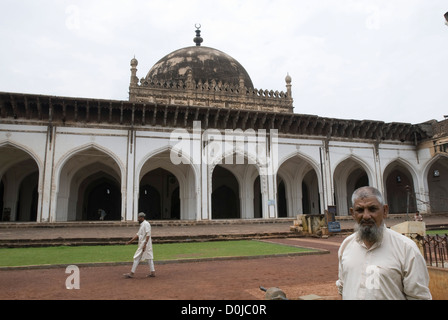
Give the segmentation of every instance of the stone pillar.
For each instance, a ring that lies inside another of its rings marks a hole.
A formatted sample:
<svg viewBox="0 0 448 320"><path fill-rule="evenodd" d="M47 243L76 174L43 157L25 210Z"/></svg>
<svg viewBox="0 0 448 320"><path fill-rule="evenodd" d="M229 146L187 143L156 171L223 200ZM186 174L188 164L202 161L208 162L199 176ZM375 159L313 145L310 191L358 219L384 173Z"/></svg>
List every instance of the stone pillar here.
<svg viewBox="0 0 448 320"><path fill-rule="evenodd" d="M136 136L135 131L132 129L128 131L128 136L127 165L126 169L127 173L127 181L125 181L126 186L122 186L121 194L122 196L122 202L121 216L123 220L128 221L136 221L138 212L139 185L140 185L139 177L136 176L135 171L136 143Z"/></svg>
<svg viewBox="0 0 448 320"><path fill-rule="evenodd" d="M57 187L53 185L54 162L53 162L55 150L55 142L56 128L54 128L50 125L47 132L46 153L45 158L46 160L44 164L45 168L44 171L42 193L42 205L40 215L38 212L38 221L43 222L49 222L56 221L56 216L57 194ZM59 184L56 181L55 184Z"/></svg>
<svg viewBox="0 0 448 320"><path fill-rule="evenodd" d="M384 189L382 176L382 172L379 153L380 151L380 143L378 139L374 144L374 148L373 152L375 167L375 177L376 181L373 181L370 183L384 194Z"/></svg>
<svg viewBox="0 0 448 320"><path fill-rule="evenodd" d="M321 198L323 202L321 207L323 211L326 210L329 205L334 205L333 186L331 171L330 157L329 146L329 140L323 140L323 146L319 148L321 165L321 179L320 183L322 184L322 196Z"/></svg>
<svg viewBox="0 0 448 320"><path fill-rule="evenodd" d="M267 152L268 156L267 167L267 177L268 205L268 216L264 218L278 218L277 188L276 181L276 177L278 170L278 133L276 129L271 129L267 138L267 144L268 148Z"/></svg>
<svg viewBox="0 0 448 320"><path fill-rule="evenodd" d="M212 166L207 163L201 163L201 189L202 193L201 198L202 199L201 204L201 211L202 213L201 220L212 220L211 211L212 209L211 204L212 182L212 176L211 168Z"/></svg>

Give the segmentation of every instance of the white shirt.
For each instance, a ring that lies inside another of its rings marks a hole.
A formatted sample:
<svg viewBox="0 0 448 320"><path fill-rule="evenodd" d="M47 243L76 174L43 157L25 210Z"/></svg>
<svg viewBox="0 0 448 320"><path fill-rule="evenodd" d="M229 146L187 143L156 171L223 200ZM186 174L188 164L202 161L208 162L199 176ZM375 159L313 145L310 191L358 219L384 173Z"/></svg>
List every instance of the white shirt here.
<svg viewBox="0 0 448 320"><path fill-rule="evenodd" d="M138 248L133 257L135 259L141 255L141 260L152 259L153 259L152 241L151 238L151 227L149 222L145 220L140 224L140 226L139 230L137 233L139 240ZM147 244L146 245L146 249L143 253L143 247L146 240L146 239L149 235L149 239Z"/></svg>
<svg viewBox="0 0 448 320"><path fill-rule="evenodd" d="M336 283L340 294L344 300L389 300L422 299L428 300L432 299L428 286L429 282L429 277L426 263L414 241L385 227L382 241L368 249L362 241L358 241L355 233L346 238L341 245L338 252L339 264L339 278Z"/></svg>

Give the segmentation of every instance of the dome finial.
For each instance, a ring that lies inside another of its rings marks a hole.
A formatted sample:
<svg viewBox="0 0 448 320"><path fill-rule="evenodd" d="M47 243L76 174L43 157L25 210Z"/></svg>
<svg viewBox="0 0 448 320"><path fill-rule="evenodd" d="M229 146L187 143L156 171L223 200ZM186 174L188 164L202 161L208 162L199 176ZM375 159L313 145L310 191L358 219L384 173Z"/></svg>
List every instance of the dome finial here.
<svg viewBox="0 0 448 320"><path fill-rule="evenodd" d="M196 42L196 46L201 46L202 41L203 43L203 39L200 35L201 33L200 29L201 27L201 24L195 24L196 30L196 37L194 39L195 44Z"/></svg>

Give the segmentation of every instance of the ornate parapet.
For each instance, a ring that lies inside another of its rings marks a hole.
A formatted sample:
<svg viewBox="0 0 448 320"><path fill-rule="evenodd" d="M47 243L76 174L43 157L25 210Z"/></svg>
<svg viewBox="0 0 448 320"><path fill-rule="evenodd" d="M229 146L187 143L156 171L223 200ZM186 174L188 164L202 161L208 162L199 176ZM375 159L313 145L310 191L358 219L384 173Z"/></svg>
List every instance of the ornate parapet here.
<svg viewBox="0 0 448 320"><path fill-rule="evenodd" d="M131 83L129 90L129 100L132 102L145 102L161 104L173 104L187 106L196 106L218 108L246 110L287 113L293 113L293 99L288 93L270 90L271 91L247 88L243 85L234 85L226 83L212 81L196 82L194 80L186 81L149 81L143 78L138 85Z"/></svg>

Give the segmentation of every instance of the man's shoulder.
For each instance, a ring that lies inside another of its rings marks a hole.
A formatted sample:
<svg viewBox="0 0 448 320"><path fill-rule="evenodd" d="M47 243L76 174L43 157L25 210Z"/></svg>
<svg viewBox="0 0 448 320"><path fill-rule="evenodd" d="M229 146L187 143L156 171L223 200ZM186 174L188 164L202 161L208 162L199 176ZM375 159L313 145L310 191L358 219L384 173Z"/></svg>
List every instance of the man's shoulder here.
<svg viewBox="0 0 448 320"><path fill-rule="evenodd" d="M339 254L342 254L346 247L355 242L356 242L356 233L353 233L344 239L341 244L339 250Z"/></svg>
<svg viewBox="0 0 448 320"><path fill-rule="evenodd" d="M404 246L408 246L413 248L414 249L418 249L416 244L413 240L406 236L389 228L388 227L386 232L389 234L391 238L392 239L397 242Z"/></svg>
<svg viewBox="0 0 448 320"><path fill-rule="evenodd" d="M151 225L149 223L147 220L144 220L144 221L140 223L139 227L141 228L139 229L146 228Z"/></svg>
<svg viewBox="0 0 448 320"><path fill-rule="evenodd" d="M353 233L348 236L344 239L342 243L346 243L351 242L354 240L355 240L356 236L356 232L354 233Z"/></svg>
<svg viewBox="0 0 448 320"><path fill-rule="evenodd" d="M150 223L146 220L144 220L142 224L145 229L151 228L151 227Z"/></svg>

